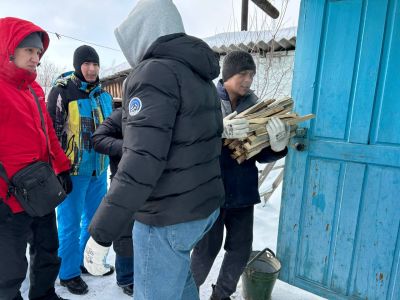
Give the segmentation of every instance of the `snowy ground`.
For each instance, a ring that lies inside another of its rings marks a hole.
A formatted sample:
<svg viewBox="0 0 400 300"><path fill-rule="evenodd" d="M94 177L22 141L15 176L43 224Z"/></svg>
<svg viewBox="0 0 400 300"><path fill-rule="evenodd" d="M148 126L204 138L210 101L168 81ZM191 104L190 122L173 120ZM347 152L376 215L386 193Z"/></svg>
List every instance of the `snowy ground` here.
<svg viewBox="0 0 400 300"><path fill-rule="evenodd" d="M266 204L262 203L255 207L254 234L253 250L261 250L268 247L274 251L276 250L279 217L281 193L281 184ZM75 300L89 300L129 299L116 284L114 273L113 275L102 278L84 275L83 278L87 283L89 287L89 293L82 296L72 295L65 288L60 286L58 279L56 283L56 290L58 294L64 298ZM325 299L287 284L277 279L272 295L272 300L320 300ZM208 300L211 293L211 284L215 282L218 275L219 267L222 261L224 252L221 251L218 256L208 277L205 283L200 290L200 300ZM261 187L260 192L268 190L277 174L278 170L273 170L270 175ZM231 298L237 300L245 300L242 296L242 284L240 280L236 293ZM28 299L28 283L26 279L21 289L24 299ZM109 262L113 264L115 257L115 253L111 250L108 258Z"/></svg>

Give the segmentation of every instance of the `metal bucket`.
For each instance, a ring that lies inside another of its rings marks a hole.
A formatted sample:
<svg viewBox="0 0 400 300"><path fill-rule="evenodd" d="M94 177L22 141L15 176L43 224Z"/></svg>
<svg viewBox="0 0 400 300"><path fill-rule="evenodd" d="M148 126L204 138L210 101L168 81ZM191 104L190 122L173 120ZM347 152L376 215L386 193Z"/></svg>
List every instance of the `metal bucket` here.
<svg viewBox="0 0 400 300"><path fill-rule="evenodd" d="M245 300L270 300L273 288L281 268L281 264L275 255L273 251L266 247L263 251L252 251L249 261L241 277L243 286L243 296Z"/></svg>

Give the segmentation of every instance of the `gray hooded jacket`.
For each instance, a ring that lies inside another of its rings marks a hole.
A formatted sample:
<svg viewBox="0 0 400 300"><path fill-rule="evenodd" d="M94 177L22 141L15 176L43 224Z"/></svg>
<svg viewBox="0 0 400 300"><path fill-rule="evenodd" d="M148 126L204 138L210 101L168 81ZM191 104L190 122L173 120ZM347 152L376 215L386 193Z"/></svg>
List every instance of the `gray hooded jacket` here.
<svg viewBox="0 0 400 300"><path fill-rule="evenodd" d="M201 40L182 33L162 35L146 49L141 61L127 78L123 102L123 155L108 193L95 214L89 229L95 241L107 242L115 239L133 214L137 221L154 226L164 226L206 218L223 204L224 194L219 162L221 148L222 118L219 98L212 80L219 75L219 60L208 45ZM119 39L125 41L131 36L141 40L146 32L134 27L129 32L124 26L130 23L127 19L116 32L125 32ZM125 48L122 42L121 47L125 54L130 53L129 61L134 64L137 58L131 47ZM136 44L135 49L142 49L141 44ZM160 0L149 0L145 2L160 2ZM136 14L131 12L128 19Z"/></svg>

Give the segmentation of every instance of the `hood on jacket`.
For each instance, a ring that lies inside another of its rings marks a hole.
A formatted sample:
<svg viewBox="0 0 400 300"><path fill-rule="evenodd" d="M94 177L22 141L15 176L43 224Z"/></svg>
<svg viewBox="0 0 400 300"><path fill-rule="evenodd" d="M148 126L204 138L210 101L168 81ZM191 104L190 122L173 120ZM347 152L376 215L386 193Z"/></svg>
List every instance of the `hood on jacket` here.
<svg viewBox="0 0 400 300"><path fill-rule="evenodd" d="M143 57L144 60L151 58L160 58L177 60L183 63L206 80L211 80L219 76L220 71L218 54L214 53L212 49L203 41L195 37L181 33L179 34L173 34L161 37L154 42Z"/></svg>
<svg viewBox="0 0 400 300"><path fill-rule="evenodd" d="M4 18L0 18L0 76L16 81L19 80L28 80L32 82L36 77L36 73L31 72L17 67L12 60L16 49L23 39L24 39L33 32L40 32L42 37L43 49L40 58L47 49L49 44L49 36L43 29L29 21L12 17L8 17Z"/></svg>
<svg viewBox="0 0 400 300"><path fill-rule="evenodd" d="M185 32L181 17L176 7L171 0L139 0L135 7L128 16L114 32L121 49L129 64L134 67L140 62L152 43L160 37L175 33L183 33Z"/></svg>

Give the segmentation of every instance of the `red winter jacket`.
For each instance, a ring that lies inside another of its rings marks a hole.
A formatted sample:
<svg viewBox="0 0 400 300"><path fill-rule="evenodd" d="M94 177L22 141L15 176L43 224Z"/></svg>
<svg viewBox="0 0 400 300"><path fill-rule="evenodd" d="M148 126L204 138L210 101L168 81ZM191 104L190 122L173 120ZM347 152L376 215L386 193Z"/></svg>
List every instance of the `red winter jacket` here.
<svg viewBox="0 0 400 300"><path fill-rule="evenodd" d="M47 130L52 164L57 174L70 169L70 164L59 143L54 130L51 119L47 112L42 88L35 81L36 73L16 67L12 59L16 46L30 33L38 31L42 32L44 51L48 48L49 38L44 30L30 22L21 19L6 17L8 18L0 18L0 161L3 165L10 179L17 171L38 160L48 161L48 150L46 144L46 138L41 126L41 120L38 108L34 98L30 91L29 86L33 88L39 99ZM10 207L15 214L24 210L14 196L6 200L7 186L6 182L0 177L0 196Z"/></svg>

